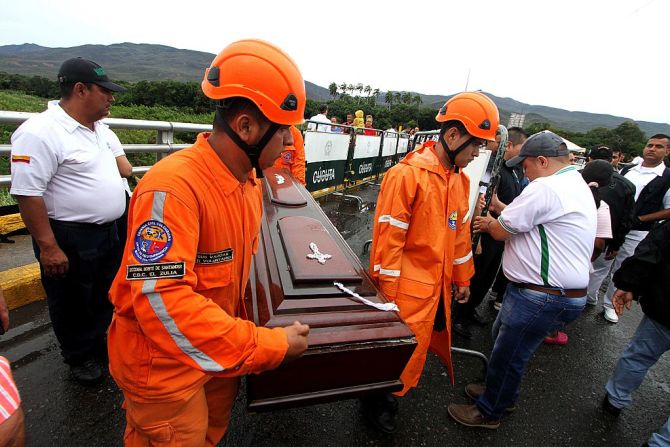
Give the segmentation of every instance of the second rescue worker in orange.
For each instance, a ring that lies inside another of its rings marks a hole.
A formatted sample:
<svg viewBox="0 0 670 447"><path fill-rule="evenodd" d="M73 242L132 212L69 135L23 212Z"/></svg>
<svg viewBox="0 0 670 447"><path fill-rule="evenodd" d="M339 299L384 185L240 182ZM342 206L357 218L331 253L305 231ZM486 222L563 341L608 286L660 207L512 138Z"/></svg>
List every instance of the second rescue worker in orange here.
<svg viewBox="0 0 670 447"><path fill-rule="evenodd" d="M279 157L275 162L274 167L279 168L284 168L290 171L291 173L303 186L306 185L305 174L306 168L305 164L306 162L304 144L304 140L300 131L296 126L291 126L290 130L293 140L293 144L286 146Z"/></svg>
<svg viewBox="0 0 670 447"><path fill-rule="evenodd" d="M259 40L241 40L230 45L217 55L206 72L201 86L206 96L218 102L212 132L199 134L194 145L160 161L140 181L130 202L128 238L121 267L109 292L116 311L109 332L110 371L124 394L127 425L124 440L126 446L172 445L187 446L215 446L225 434L242 375L269 370L301 355L306 350L309 327L296 322L290 327L270 329L258 327L246 319L242 301L253 254L257 247L262 212L261 189L256 176L273 164L285 146L293 144L289 126L303 122L306 97L303 77L293 60L277 47Z"/></svg>
<svg viewBox="0 0 670 447"><path fill-rule="evenodd" d="M401 375L404 388L395 395L403 396L418 383L426 358L440 301L444 304L444 313L440 319L450 328L451 287L455 287L454 299L465 303L469 297L469 282L474 272L469 225L469 177L460 171L475 158L486 141L494 141L499 122L498 109L491 99L479 92L465 92L452 97L438 112L436 119L441 125L438 142L426 142L422 148L409 153L401 162L388 171L381 186L375 216L370 264L371 275L377 280L381 291L399 306L401 316L416 335L418 345ZM363 401L363 412L367 419L381 431L392 432L395 427L394 417L397 410L397 403L392 395ZM445 361L450 362L447 345ZM445 343L449 346L449 337L447 332Z"/></svg>

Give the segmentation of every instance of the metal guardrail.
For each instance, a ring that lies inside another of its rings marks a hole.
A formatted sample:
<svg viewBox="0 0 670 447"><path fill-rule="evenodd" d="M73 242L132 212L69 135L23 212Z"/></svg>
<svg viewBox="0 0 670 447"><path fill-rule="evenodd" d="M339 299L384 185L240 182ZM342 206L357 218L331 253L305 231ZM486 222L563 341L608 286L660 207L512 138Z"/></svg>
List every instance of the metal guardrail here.
<svg viewBox="0 0 670 447"><path fill-rule="evenodd" d="M129 119L107 118L102 121L113 129L146 130L153 130L157 131L155 144L126 144L122 145L126 154L133 153L157 153L159 159L171 153L189 146L189 144L174 144L174 132L203 132L212 130L212 125L189 123ZM0 124L12 124L19 125L31 117L39 114L32 113L9 111L0 111ZM0 175L0 187L10 187L11 175ZM11 146L7 144L0 144L0 156L9 156L11 152ZM147 172L151 166L135 166L132 173L140 175Z"/></svg>

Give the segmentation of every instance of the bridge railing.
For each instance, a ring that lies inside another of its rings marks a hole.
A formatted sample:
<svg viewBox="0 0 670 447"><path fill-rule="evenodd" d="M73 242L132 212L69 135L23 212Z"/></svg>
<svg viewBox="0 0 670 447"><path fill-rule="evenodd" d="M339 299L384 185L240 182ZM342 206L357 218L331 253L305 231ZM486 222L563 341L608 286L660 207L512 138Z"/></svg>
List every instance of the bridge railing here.
<svg viewBox="0 0 670 447"><path fill-rule="evenodd" d="M324 126L322 122L320 127L328 130L309 130L311 121L307 121L306 130L303 132L305 143L307 189L311 192L321 191L325 194L345 188L345 185L376 180L416 145L417 135L413 138L407 134L368 128L364 129L335 124ZM113 129L152 130L156 132L156 142L152 144L122 144L126 154L139 153L156 153L159 159L171 153L189 146L189 144L174 144L174 132L196 132L211 131L212 125L164 121L107 118L102 121ZM0 124L19 125L37 113L0 111ZM0 144L0 156L10 157L11 144ZM11 181L11 175L0 175L0 187L9 188ZM133 166L133 175L141 175L147 172L151 166ZM421 132L418 136L431 133Z"/></svg>
<svg viewBox="0 0 670 447"><path fill-rule="evenodd" d="M174 144L174 132L200 132L212 130L212 125L190 123L127 119L107 118L102 121L113 129L146 130L154 130L156 134L156 144L124 144L123 148L126 154L135 153L156 153L159 159L171 153L189 146L189 144ZM0 111L0 124L6 124L19 125L38 113L30 113L10 111ZM0 156L9 157L11 152L11 144L0 144ZM146 173L151 166L134 166L133 175L140 175ZM10 175L0 175L0 187L9 187L11 180Z"/></svg>

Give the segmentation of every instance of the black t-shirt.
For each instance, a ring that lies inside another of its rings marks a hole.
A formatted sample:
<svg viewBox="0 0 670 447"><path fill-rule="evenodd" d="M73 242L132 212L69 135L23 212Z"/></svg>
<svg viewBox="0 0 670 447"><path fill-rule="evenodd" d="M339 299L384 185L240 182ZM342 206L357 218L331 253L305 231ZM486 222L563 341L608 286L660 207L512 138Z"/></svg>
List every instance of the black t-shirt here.
<svg viewBox="0 0 670 447"><path fill-rule="evenodd" d="M523 177L523 171L518 167L510 168L503 163L500 170L500 179L497 190L497 195L499 200L506 205L510 203L518 196L519 196L522 190L521 181ZM499 217L496 214L492 213L495 217Z"/></svg>

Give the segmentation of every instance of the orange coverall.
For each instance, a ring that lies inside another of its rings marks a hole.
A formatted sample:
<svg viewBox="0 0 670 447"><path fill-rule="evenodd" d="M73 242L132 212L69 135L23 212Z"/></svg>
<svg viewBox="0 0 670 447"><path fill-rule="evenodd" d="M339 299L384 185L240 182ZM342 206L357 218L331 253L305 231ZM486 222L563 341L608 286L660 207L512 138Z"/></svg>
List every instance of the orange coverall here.
<svg viewBox="0 0 670 447"><path fill-rule="evenodd" d="M294 146L286 146L280 156L272 167L279 168L284 168L290 171L293 176L303 185L306 185L305 175L306 169L306 162L304 144L304 140L300 131L295 126L291 126L290 131L293 137L294 142Z"/></svg>
<svg viewBox="0 0 670 447"><path fill-rule="evenodd" d="M225 432L239 382L239 376L275 368L281 363L288 348L285 330L257 327L246 319L242 300L250 269L251 257L257 246L262 207L260 186L253 173L242 185L221 161L207 141L208 133L198 135L195 145L159 161L144 177L134 191L129 210L128 236L121 266L109 292L115 311L108 335L110 372L124 394L127 422L125 445L149 445L153 442L165 442L169 445L215 445Z"/></svg>
<svg viewBox="0 0 670 447"><path fill-rule="evenodd" d="M446 327L442 340L447 346L439 349L453 379L453 370L449 351L450 341L450 310L452 285L467 286L474 273L469 226L469 179L466 174L444 169L437 157L433 142L427 142L422 148L410 153L385 175L377 202L370 259L370 273L378 282L381 291L398 305L401 316L415 334L418 345L400 377L405 387L397 394L402 396L419 382L433 332L433 326L440 297L444 300Z"/></svg>

